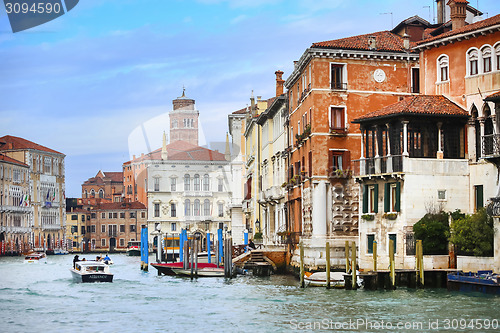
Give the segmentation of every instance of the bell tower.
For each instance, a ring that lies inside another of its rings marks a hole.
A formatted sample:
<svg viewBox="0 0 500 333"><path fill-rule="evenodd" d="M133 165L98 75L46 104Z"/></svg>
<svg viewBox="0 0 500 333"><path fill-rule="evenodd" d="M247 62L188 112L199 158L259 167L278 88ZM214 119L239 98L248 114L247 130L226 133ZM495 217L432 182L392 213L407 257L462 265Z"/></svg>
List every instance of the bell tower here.
<svg viewBox="0 0 500 333"><path fill-rule="evenodd" d="M195 100L189 98L185 96L185 88L183 88L182 96L173 100L173 110L169 112L170 120L170 142L181 141L185 141L197 146L198 146L198 127L199 111L195 109Z"/></svg>

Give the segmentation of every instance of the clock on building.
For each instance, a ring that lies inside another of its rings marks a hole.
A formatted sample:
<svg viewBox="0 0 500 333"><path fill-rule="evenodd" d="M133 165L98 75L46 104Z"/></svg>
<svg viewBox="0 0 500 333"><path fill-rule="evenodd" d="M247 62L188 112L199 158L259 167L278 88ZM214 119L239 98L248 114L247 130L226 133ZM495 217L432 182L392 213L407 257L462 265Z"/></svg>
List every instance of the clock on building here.
<svg viewBox="0 0 500 333"><path fill-rule="evenodd" d="M376 69L374 72L373 76L375 81L380 83L381 82L385 81L386 77L386 76L385 72L381 69Z"/></svg>

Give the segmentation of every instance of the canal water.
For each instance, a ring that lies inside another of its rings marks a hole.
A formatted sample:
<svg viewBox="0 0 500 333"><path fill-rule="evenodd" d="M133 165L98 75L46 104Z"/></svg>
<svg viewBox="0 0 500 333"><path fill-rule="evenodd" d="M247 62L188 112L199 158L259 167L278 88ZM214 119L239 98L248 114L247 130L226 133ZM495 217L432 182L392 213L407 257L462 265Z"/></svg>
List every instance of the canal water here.
<svg viewBox="0 0 500 333"><path fill-rule="evenodd" d="M287 332L291 331L360 332L500 332L500 297L483 295L478 293L465 294L438 289L419 290L401 289L394 291L365 291L327 290L323 288L299 289L297 280L293 277L276 275L266 278L239 276L231 280L220 278L207 278L195 280L166 276L157 276L156 270L151 266L149 272L140 271L140 258L114 254L112 258L115 264L111 268L115 275L113 283L80 284L72 282L70 269L73 255L49 256L47 264L25 264L22 257L0 257L0 332L246 332Z"/></svg>

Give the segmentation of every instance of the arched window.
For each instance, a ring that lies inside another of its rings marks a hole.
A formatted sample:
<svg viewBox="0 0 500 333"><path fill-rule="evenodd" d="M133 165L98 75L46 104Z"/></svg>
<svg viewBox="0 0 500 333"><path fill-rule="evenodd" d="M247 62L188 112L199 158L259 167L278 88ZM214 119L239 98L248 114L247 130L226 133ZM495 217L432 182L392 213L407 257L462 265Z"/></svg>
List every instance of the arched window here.
<svg viewBox="0 0 500 333"><path fill-rule="evenodd" d="M206 174L204 175L203 184L203 191L209 191L210 189L210 179L208 174Z"/></svg>
<svg viewBox="0 0 500 333"><path fill-rule="evenodd" d="M90 193L90 197L93 198L95 198L95 193L94 189L91 189Z"/></svg>
<svg viewBox="0 0 500 333"><path fill-rule="evenodd" d="M185 174L184 179L184 189L185 191L189 191L190 189L190 176L189 174Z"/></svg>
<svg viewBox="0 0 500 333"><path fill-rule="evenodd" d="M189 199L186 199L185 202L185 216L191 216L191 204Z"/></svg>
<svg viewBox="0 0 500 333"><path fill-rule="evenodd" d="M485 47L481 50L482 54L482 57L483 73L486 73L491 72L492 68L492 64L491 57L492 56L490 47Z"/></svg>
<svg viewBox="0 0 500 333"><path fill-rule="evenodd" d="M101 188L99 191L99 198L104 198L104 192Z"/></svg>
<svg viewBox="0 0 500 333"><path fill-rule="evenodd" d="M210 201L207 199L204 200L203 211L203 215L205 216L209 216L211 215L210 208Z"/></svg>
<svg viewBox="0 0 500 333"><path fill-rule="evenodd" d="M481 156L481 136L480 123L478 117L478 111L475 105L473 105L471 112L471 117L474 122L475 138L475 146L476 162Z"/></svg>
<svg viewBox="0 0 500 333"><path fill-rule="evenodd" d="M194 177L194 191L200 191L200 178L199 174L195 174Z"/></svg>
<svg viewBox="0 0 500 333"><path fill-rule="evenodd" d="M500 42L495 48L495 54L496 56L495 55L496 65L496 70L500 70Z"/></svg>
<svg viewBox="0 0 500 333"><path fill-rule="evenodd" d="M478 73L478 51L475 49L471 50L467 53L469 72L468 70L469 75L477 75Z"/></svg>
<svg viewBox="0 0 500 333"><path fill-rule="evenodd" d="M484 122L484 126L483 151L485 154L489 155L493 153L494 142L493 131L493 123L491 115L491 111L488 105L485 105L484 110L483 108Z"/></svg>
<svg viewBox="0 0 500 333"><path fill-rule="evenodd" d="M178 122L175 118L175 120L173 120L173 128L177 128L178 126Z"/></svg>
<svg viewBox="0 0 500 333"><path fill-rule="evenodd" d="M84 198L88 198L88 193L86 189L84 193Z"/></svg>
<svg viewBox="0 0 500 333"><path fill-rule="evenodd" d="M194 214L192 215L196 216L200 216L200 202L197 198L194 202Z"/></svg>
<svg viewBox="0 0 500 333"><path fill-rule="evenodd" d="M445 82L443 81L448 81L449 78L448 73L449 73L448 69L449 65L449 61L448 56L444 55L438 58L438 70L439 68L438 77L438 81Z"/></svg>

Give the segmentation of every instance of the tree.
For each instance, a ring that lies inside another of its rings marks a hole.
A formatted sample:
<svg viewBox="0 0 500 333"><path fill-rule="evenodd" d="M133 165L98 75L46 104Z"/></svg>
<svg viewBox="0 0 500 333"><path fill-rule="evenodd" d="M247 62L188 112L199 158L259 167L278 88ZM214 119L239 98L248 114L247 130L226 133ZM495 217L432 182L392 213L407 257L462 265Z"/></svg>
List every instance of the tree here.
<svg viewBox="0 0 500 333"><path fill-rule="evenodd" d="M493 238L494 236L493 221L492 217L488 215L485 208L482 208L472 215L466 215L460 218L453 220L451 224L451 232L450 241L457 246L458 254L480 256L493 256Z"/></svg>
<svg viewBox="0 0 500 333"><path fill-rule="evenodd" d="M428 213L415 224L414 223L413 229L416 239L422 240L423 253L427 255L448 254L449 221L448 223L449 214L444 212L437 213Z"/></svg>

